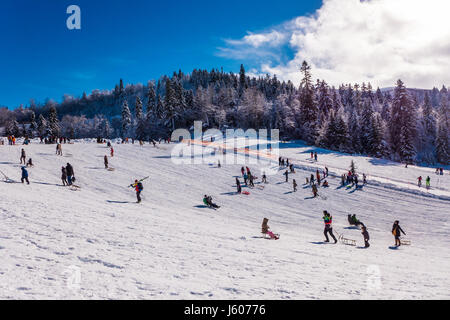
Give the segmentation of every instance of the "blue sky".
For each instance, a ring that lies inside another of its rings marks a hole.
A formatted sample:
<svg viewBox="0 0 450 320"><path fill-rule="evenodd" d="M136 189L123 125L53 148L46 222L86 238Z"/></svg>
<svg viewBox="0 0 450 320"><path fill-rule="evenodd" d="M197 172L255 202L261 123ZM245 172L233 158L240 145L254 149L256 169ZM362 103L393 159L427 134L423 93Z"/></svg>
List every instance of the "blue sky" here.
<svg viewBox="0 0 450 320"><path fill-rule="evenodd" d="M238 72L240 63L245 63L247 70L256 67L258 62L250 57L238 59L220 53L221 49L228 46L227 39L240 39L249 32L262 32L268 28L279 25L296 17L314 13L322 4L321 0L300 1L296 0L248 0L244 1L230 0L225 1L201 0L184 1L114 0L105 1L81 0L2 0L0 14L0 105L14 108L21 104L27 105L32 97L42 102L48 97L60 101L64 93L79 96L85 91L89 93L94 89L112 89L121 77L127 83L143 83L179 69L188 72L195 68L222 68L226 71ZM70 31L66 27L66 8L73 3L81 8L81 30ZM290 52L285 50L283 55L289 56Z"/></svg>

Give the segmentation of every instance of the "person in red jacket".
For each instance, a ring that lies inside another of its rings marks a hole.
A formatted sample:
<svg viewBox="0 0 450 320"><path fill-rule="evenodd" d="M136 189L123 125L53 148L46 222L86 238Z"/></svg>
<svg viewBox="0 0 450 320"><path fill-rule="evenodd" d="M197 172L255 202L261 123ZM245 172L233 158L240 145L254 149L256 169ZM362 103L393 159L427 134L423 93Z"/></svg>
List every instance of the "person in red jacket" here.
<svg viewBox="0 0 450 320"><path fill-rule="evenodd" d="M323 219L325 224L324 234L326 239L325 242L329 242L328 234L328 232L337 244L337 240L333 233L332 228L332 217L326 210L322 212L324 213L324 215Z"/></svg>

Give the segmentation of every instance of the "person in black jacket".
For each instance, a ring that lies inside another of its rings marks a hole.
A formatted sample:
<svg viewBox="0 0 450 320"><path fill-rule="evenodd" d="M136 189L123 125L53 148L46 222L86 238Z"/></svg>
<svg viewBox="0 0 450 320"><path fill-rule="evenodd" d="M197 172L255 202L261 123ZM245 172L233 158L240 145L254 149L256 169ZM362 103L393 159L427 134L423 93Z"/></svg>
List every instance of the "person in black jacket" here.
<svg viewBox="0 0 450 320"><path fill-rule="evenodd" d="M367 229L364 225L362 228L362 234L364 238L365 246L365 248L368 248L370 246L369 242L368 242L370 238L368 232L367 233Z"/></svg>
<svg viewBox="0 0 450 320"><path fill-rule="evenodd" d="M402 232L405 236L406 234L399 225L399 221L398 220L394 222L392 230L392 234L394 235L395 239L395 246L400 246L401 244L400 237Z"/></svg>
<svg viewBox="0 0 450 320"><path fill-rule="evenodd" d="M68 186L72 185L72 181L73 181L72 177L74 176L74 172L73 168L70 163L67 163L66 169L68 185L70 185Z"/></svg>
<svg viewBox="0 0 450 320"><path fill-rule="evenodd" d="M240 182L238 178L236 176L236 180L237 192L238 193L240 194L242 190Z"/></svg>
<svg viewBox="0 0 450 320"><path fill-rule="evenodd" d="M61 170L61 178L63 185L64 186L68 185L67 176L67 172L65 167L63 166Z"/></svg>

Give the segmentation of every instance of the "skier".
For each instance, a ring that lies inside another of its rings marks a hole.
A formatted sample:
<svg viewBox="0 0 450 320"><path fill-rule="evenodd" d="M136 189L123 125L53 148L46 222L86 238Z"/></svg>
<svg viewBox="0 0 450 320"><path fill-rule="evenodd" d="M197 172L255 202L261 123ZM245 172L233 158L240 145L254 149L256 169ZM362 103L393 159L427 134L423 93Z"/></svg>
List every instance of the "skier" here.
<svg viewBox="0 0 450 320"><path fill-rule="evenodd" d="M28 179L28 173L25 167L21 167L22 172L21 181L23 184L25 180L28 183L26 184L30 184L30 183Z"/></svg>
<svg viewBox="0 0 450 320"><path fill-rule="evenodd" d="M293 179L293 191L296 192L297 190L297 184L295 179Z"/></svg>
<svg viewBox="0 0 450 320"><path fill-rule="evenodd" d="M143 186L141 181L135 180L135 183L131 185L131 186L135 188L137 200L137 203L140 203L141 201L141 195L140 197L142 190L143 192Z"/></svg>
<svg viewBox="0 0 450 320"><path fill-rule="evenodd" d="M20 164L22 164L22 160L24 165L26 164L26 154L24 149L22 147L21 151Z"/></svg>
<svg viewBox="0 0 450 320"><path fill-rule="evenodd" d="M268 225L268 221L270 221L266 218L263 219L262 228L262 232L265 236L265 234L269 235L270 239L275 239L275 240L279 239L279 236L274 234L271 230L270 232L270 227Z"/></svg>
<svg viewBox="0 0 450 320"><path fill-rule="evenodd" d="M283 175L287 176L286 177L286 182L288 182L288 177L289 173L287 169Z"/></svg>
<svg viewBox="0 0 450 320"><path fill-rule="evenodd" d="M108 159L106 154L104 157L104 161L105 169L108 169Z"/></svg>
<svg viewBox="0 0 450 320"><path fill-rule="evenodd" d="M427 175L426 182L426 188L429 189L430 189L431 183L431 178L428 176Z"/></svg>
<svg viewBox="0 0 450 320"><path fill-rule="evenodd" d="M203 201L205 205L206 205L211 208L215 208L216 209L221 207L216 204L212 202L212 197L210 196L204 195Z"/></svg>
<svg viewBox="0 0 450 320"><path fill-rule="evenodd" d="M240 182L238 178L236 178L237 193L240 194L241 194L242 190Z"/></svg>
<svg viewBox="0 0 450 320"><path fill-rule="evenodd" d="M312 186L312 191L315 199L318 195L318 192L317 185L313 183Z"/></svg>
<svg viewBox="0 0 450 320"><path fill-rule="evenodd" d="M324 233L326 240L323 242L329 242L328 234L328 232L337 244L337 240L333 233L332 228L332 216L325 210L323 211L324 215L323 218L325 225Z"/></svg>
<svg viewBox="0 0 450 320"><path fill-rule="evenodd" d="M422 183L422 176L420 176L417 178L418 182L418 186L421 187Z"/></svg>
<svg viewBox="0 0 450 320"><path fill-rule="evenodd" d="M364 239L365 247L366 248L370 247L369 240L370 239L369 234L366 227L364 225L362 228L362 234Z"/></svg>
<svg viewBox="0 0 450 320"><path fill-rule="evenodd" d="M72 186L72 181L73 181L72 177L74 176L74 171L72 165L69 163L67 163L66 167L67 179L69 187L71 184Z"/></svg>
<svg viewBox="0 0 450 320"><path fill-rule="evenodd" d="M63 165L61 169L62 175L61 173L61 178L63 185L64 186L68 185L67 176L67 172L65 167Z"/></svg>
<svg viewBox="0 0 450 320"><path fill-rule="evenodd" d="M395 246L400 246L401 244L400 237L402 232L405 236L406 234L399 225L399 221L397 220L396 220L393 225L392 232L395 238Z"/></svg>

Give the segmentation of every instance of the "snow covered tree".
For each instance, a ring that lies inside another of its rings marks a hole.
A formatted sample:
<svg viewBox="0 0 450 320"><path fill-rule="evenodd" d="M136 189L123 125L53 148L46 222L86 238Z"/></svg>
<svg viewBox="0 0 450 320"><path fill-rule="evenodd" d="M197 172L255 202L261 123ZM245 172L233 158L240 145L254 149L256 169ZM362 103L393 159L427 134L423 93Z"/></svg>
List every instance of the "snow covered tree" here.
<svg viewBox="0 0 450 320"><path fill-rule="evenodd" d="M56 107L52 105L49 111L49 113L47 125L47 133L49 136L58 137L60 136L60 130Z"/></svg>
<svg viewBox="0 0 450 320"><path fill-rule="evenodd" d="M314 100L314 88L311 79L310 67L305 60L302 65L300 70L303 76L300 86L299 93L300 91L299 97L301 113L300 116L300 129L304 140L309 143L314 143L318 134L318 127L317 120L318 112L317 107Z"/></svg>
<svg viewBox="0 0 450 320"><path fill-rule="evenodd" d="M444 164L448 164L450 160L449 130L449 104L448 100L447 93L441 91L441 99L439 111L439 117L436 142L436 154L438 162Z"/></svg>
<svg viewBox="0 0 450 320"><path fill-rule="evenodd" d="M38 131L40 136L43 137L46 135L47 127L47 121L43 115L41 113L39 116L38 127Z"/></svg>
<svg viewBox="0 0 450 320"><path fill-rule="evenodd" d="M124 138L128 136L132 122L132 118L130 110L128 106L128 104L127 100L124 100L122 106L122 119L121 126L122 134L122 138Z"/></svg>

